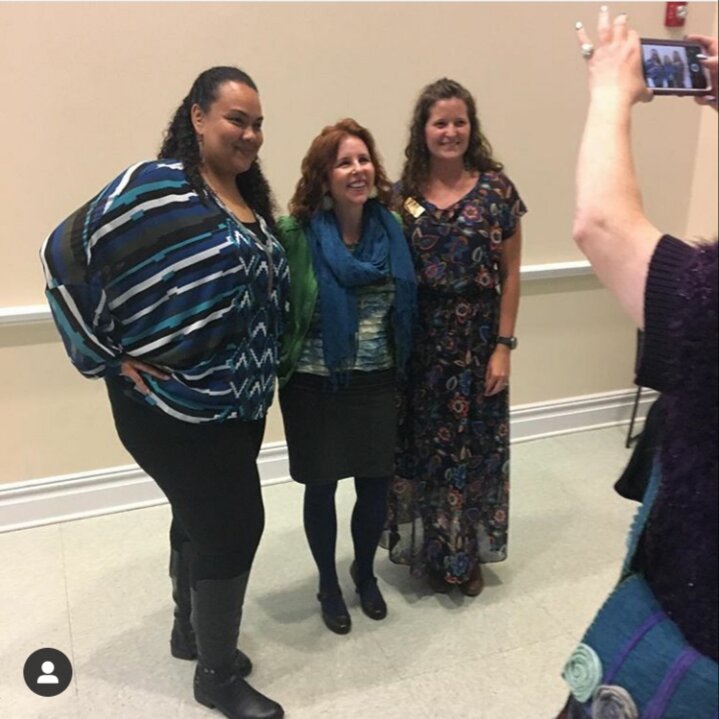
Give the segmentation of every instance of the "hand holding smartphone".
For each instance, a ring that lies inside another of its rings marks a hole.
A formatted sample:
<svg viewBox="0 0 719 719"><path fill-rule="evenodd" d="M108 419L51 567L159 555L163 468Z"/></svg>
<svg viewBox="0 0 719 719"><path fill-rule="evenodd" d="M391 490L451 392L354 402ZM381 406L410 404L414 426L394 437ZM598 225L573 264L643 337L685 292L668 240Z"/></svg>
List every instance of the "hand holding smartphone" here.
<svg viewBox="0 0 719 719"><path fill-rule="evenodd" d="M709 72L701 63L698 57L704 55L705 51L701 44L695 42L642 38L641 43L643 76L648 87L653 90L653 95L673 95L677 96L688 95L700 96L712 94L713 90Z"/></svg>

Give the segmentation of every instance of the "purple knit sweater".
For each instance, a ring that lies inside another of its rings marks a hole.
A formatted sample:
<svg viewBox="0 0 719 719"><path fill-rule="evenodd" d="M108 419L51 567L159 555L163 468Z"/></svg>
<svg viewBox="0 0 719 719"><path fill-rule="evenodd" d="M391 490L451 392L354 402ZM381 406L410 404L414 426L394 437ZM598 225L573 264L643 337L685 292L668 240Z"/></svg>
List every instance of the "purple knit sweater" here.
<svg viewBox="0 0 719 719"><path fill-rule="evenodd" d="M643 535L638 558L638 565L663 608L679 627L690 644L703 654L717 660L718 565L719 561L718 488L718 369L717 286L718 258L717 243L695 247L665 235L660 242L651 261L645 296L645 331L643 357L637 375L637 384L654 388L665 396L665 429L660 450L662 480Z"/></svg>

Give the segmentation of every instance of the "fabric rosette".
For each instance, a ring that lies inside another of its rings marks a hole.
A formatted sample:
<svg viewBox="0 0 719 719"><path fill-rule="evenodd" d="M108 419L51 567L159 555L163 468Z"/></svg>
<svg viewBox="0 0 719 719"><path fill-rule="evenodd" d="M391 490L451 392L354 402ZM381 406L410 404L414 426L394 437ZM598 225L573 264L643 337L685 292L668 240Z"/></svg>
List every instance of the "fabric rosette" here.
<svg viewBox="0 0 719 719"><path fill-rule="evenodd" d="M593 649L584 643L580 643L568 660L561 675L567 683L572 693L577 700L583 703L590 699L601 682L603 670L601 660Z"/></svg>
<svg viewBox="0 0 719 719"><path fill-rule="evenodd" d="M592 719L638 719L639 715L636 705L630 694L623 687L612 685L602 685L595 691L592 706Z"/></svg>

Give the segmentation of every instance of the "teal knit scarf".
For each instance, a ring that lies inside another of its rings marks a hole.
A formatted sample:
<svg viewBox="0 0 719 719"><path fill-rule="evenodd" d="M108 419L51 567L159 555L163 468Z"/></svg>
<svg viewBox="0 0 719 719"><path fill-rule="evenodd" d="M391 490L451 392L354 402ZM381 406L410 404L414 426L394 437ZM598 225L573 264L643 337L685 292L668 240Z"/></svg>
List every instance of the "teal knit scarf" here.
<svg viewBox="0 0 719 719"><path fill-rule="evenodd" d="M392 277L395 285L395 292L391 318L394 337L395 360L398 371L402 372L409 356L416 310L416 277L409 249L400 225L395 217L376 200L368 200L364 207L361 238L354 252L350 252L342 240L335 216L332 211L319 211L311 219L307 234L318 284L321 316L324 361L334 383L341 379L345 381L356 360L358 323L357 288Z"/></svg>

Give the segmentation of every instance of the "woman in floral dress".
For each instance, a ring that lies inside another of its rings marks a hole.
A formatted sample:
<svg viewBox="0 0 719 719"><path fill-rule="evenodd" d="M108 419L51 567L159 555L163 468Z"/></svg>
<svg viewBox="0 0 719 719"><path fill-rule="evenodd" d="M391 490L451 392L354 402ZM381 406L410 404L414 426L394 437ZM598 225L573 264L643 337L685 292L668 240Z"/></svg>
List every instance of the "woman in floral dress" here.
<svg viewBox="0 0 719 719"><path fill-rule="evenodd" d="M416 103L403 173L397 189L405 228L417 272L419 295L419 323L406 384L400 398L400 421L396 476L390 491L388 544L393 562L409 564L415 577L427 575L433 591L446 592L455 584L470 597L480 593L484 585L480 564L505 560L507 552L509 468L508 381L510 370L510 351L517 345L514 330L518 306L521 236L520 217L527 209L480 131L474 99L463 86L444 78L426 87Z"/></svg>

